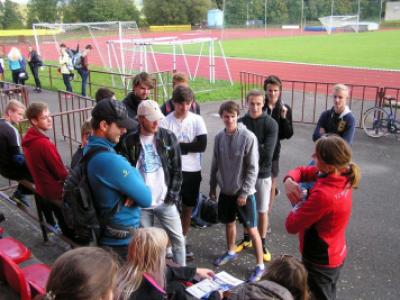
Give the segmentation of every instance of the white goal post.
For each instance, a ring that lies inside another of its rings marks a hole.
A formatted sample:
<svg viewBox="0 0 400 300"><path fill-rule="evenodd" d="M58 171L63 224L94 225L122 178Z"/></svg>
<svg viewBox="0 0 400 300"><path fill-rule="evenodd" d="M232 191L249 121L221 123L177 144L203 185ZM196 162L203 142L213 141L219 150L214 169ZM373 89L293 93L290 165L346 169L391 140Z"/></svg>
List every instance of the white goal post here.
<svg viewBox="0 0 400 300"><path fill-rule="evenodd" d="M81 50L88 44L91 44L93 49L90 55L90 60L95 65L109 71L115 71L109 69L107 47L107 41L111 39L120 42L125 39L140 38L141 36L137 25L135 21L111 21L107 22L94 22L72 23L36 23L32 25L37 50L44 60L49 61L58 61L59 51L60 53L59 44L64 43L72 49L78 45ZM45 29L52 34L46 36L38 34L41 29ZM120 61L125 62L125 56L121 47L120 56ZM122 80L122 86L124 86L126 80Z"/></svg>

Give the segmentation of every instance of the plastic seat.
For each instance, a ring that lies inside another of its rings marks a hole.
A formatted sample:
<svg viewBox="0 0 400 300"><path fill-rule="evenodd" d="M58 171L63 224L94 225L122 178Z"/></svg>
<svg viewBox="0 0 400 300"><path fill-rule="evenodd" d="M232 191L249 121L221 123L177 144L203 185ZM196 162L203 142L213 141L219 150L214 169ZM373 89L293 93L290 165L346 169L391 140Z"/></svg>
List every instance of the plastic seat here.
<svg viewBox="0 0 400 300"><path fill-rule="evenodd" d="M23 274L24 272L25 278L28 282L32 290L34 295L39 294L45 294L46 292L45 288L51 271L51 269L48 265L44 264L33 264L35 265L30 265L23 268L22 269Z"/></svg>
<svg viewBox="0 0 400 300"><path fill-rule="evenodd" d="M25 261L29 259L31 255L31 251L21 242L11 237L5 237L1 239L0 240L0 253L5 255L9 257L17 264L18 264Z"/></svg>
<svg viewBox="0 0 400 300"><path fill-rule="evenodd" d="M3 276L10 287L15 291L19 293L21 300L28 300L32 299L31 295L31 291L28 283L26 280L24 275L18 265L12 261L9 257L1 253L0 254L1 265Z"/></svg>
<svg viewBox="0 0 400 300"><path fill-rule="evenodd" d="M26 267L22 269L8 257L5 255L0 253L1 267L3 275L6 281L10 287L14 290L19 293L21 300L30 300L38 294L44 294L46 284L50 273L50 269L48 266L41 264L37 264Z"/></svg>

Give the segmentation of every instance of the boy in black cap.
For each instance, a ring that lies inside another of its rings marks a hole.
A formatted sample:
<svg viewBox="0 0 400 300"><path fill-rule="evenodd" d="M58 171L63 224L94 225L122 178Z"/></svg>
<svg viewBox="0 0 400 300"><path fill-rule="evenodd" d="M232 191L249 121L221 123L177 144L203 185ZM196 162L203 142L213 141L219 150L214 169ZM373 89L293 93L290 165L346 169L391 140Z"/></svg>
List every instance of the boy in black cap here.
<svg viewBox="0 0 400 300"><path fill-rule="evenodd" d="M100 152L91 158L87 164L88 179L94 196L99 214L104 215L118 207L115 213L109 218L109 222L105 227L99 240L99 245L111 247L122 259L126 259L128 245L132 236L132 229L139 227L141 214L140 209L151 205L152 199L150 190L146 185L137 169L131 166L129 162L122 156L116 153L114 147L119 141L121 135L134 126L134 121L129 118L124 104L118 101L109 99L105 99L98 103L92 111L92 121L93 135L89 137L88 143L84 150L84 155L93 148L98 147L105 148L106 151Z"/></svg>

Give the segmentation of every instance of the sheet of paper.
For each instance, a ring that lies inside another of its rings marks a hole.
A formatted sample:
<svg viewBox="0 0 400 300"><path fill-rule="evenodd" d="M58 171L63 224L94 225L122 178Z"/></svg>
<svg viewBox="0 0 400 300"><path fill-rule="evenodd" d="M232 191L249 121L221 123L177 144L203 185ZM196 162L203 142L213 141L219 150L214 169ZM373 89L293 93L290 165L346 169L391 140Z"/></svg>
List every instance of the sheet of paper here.
<svg viewBox="0 0 400 300"><path fill-rule="evenodd" d="M226 291L244 282L238 279L224 271L215 275L215 276L212 280L208 279L203 280L186 289L186 291L195 297L200 299L204 297L208 297L209 294L213 291L219 290L222 291Z"/></svg>

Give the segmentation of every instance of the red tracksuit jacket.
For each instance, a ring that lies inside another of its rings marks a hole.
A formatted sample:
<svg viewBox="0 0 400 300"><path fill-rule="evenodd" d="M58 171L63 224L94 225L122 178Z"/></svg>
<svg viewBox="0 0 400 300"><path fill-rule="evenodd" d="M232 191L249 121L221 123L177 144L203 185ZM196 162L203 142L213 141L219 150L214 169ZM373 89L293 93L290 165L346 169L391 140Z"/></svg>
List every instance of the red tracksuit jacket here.
<svg viewBox="0 0 400 300"><path fill-rule="evenodd" d="M37 193L45 199L57 203L61 203L63 185L64 181L68 174L68 173L55 146L48 137L32 126L27 132L23 138L22 145L27 164L34 181Z"/></svg>
<svg viewBox="0 0 400 300"><path fill-rule="evenodd" d="M332 268L338 267L343 264L346 257L347 252L345 232L350 218L352 205L352 188L349 186L347 177L343 175L318 175L318 169L314 166L308 167L299 167L290 171L287 176L298 182L305 182L316 181L315 185L309 192L307 199L297 204L290 212L286 220L286 228L288 232L294 234L299 232L300 250L304 259L314 264Z"/></svg>

